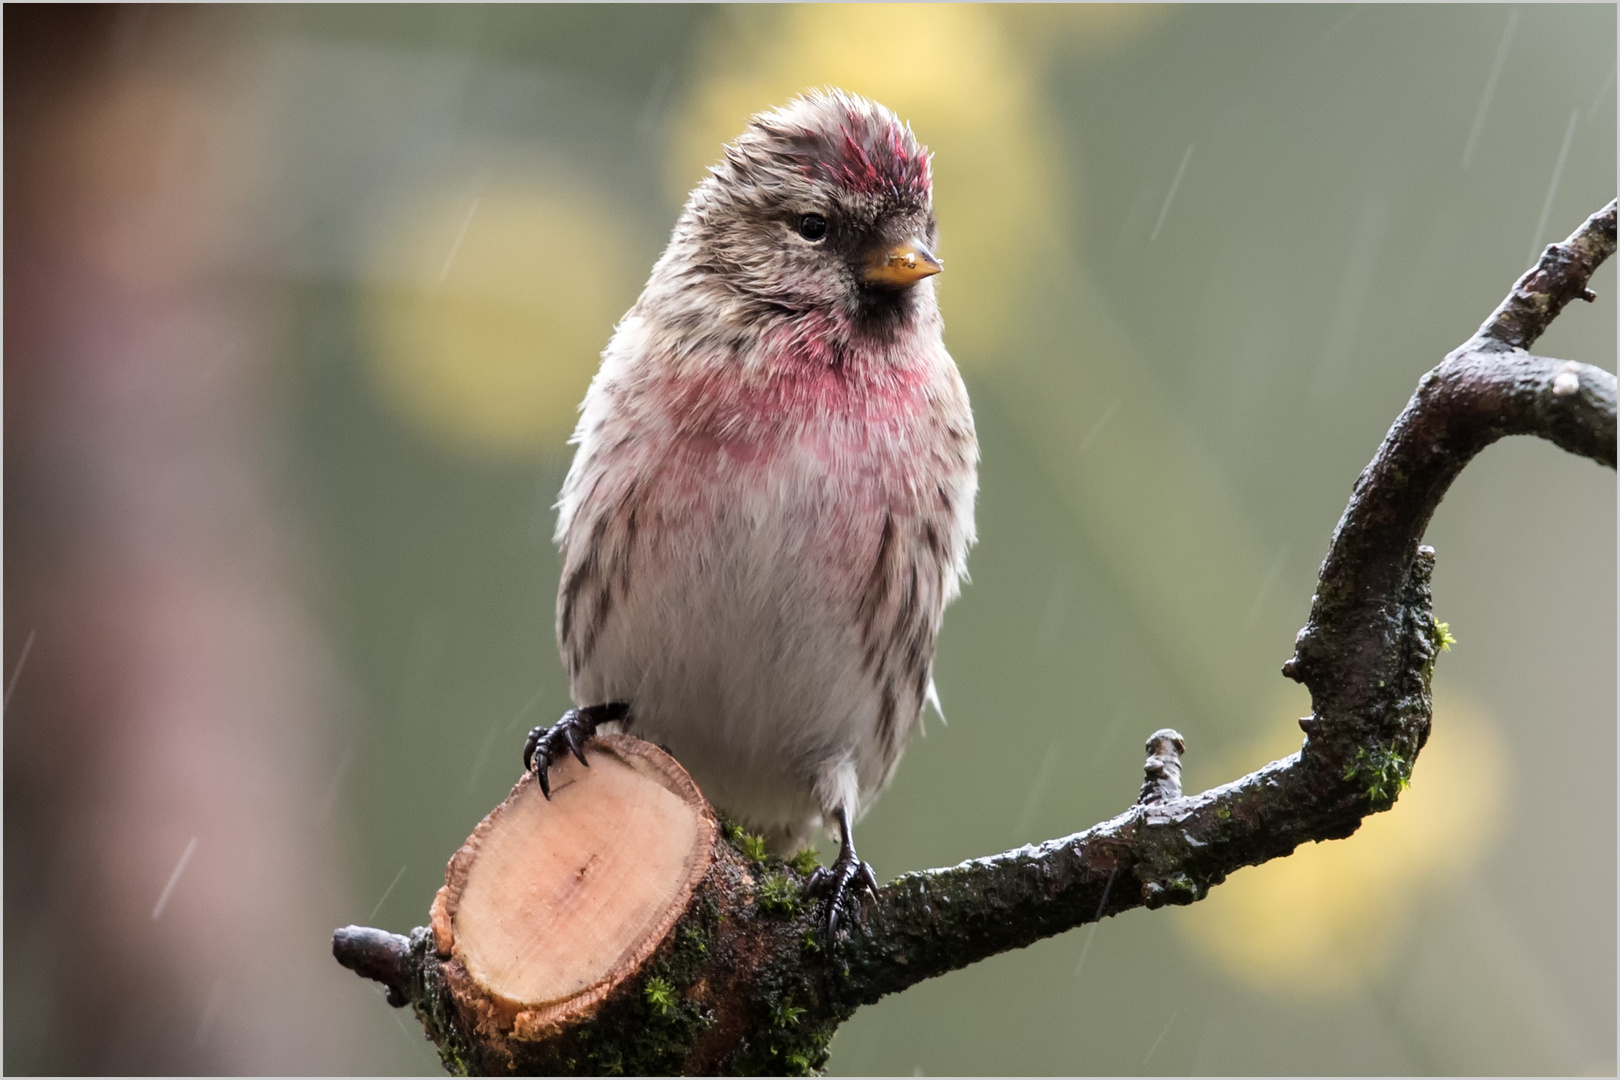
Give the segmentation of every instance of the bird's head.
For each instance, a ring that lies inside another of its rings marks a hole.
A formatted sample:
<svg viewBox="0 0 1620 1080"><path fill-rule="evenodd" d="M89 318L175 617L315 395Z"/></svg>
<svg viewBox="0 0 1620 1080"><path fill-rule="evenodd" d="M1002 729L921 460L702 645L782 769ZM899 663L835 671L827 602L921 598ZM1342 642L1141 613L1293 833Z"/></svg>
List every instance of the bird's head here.
<svg viewBox="0 0 1620 1080"><path fill-rule="evenodd" d="M935 304L930 277L943 268L934 252L937 238L931 198L930 156L906 125L884 106L840 90L810 91L781 108L756 115L689 199L681 221L692 243L687 270L709 286L721 285L744 303L796 314L827 312L871 332L892 333Z"/></svg>

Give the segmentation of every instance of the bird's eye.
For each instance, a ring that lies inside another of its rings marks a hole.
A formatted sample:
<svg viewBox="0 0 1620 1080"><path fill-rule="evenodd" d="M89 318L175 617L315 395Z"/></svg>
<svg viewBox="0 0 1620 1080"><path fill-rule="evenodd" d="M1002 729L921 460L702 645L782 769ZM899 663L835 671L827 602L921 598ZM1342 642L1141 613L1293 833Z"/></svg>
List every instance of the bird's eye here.
<svg viewBox="0 0 1620 1080"><path fill-rule="evenodd" d="M800 235L807 240L814 241L819 240L826 235L827 225L825 218L818 214L806 214L801 217L798 224L798 230Z"/></svg>

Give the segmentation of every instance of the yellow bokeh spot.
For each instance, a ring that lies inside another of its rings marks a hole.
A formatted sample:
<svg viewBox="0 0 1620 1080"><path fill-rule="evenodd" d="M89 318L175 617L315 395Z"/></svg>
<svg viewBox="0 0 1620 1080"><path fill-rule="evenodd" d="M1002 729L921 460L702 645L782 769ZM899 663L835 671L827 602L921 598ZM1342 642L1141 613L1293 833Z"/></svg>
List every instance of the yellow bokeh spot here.
<svg viewBox="0 0 1620 1080"><path fill-rule="evenodd" d="M934 153L935 210L940 224L940 251L948 270L937 282L950 347L967 364L992 364L1018 345L1007 339L1033 281L1052 270L1074 225L1073 181L1062 176L1056 128L1043 109L1029 58L1013 46L994 10L974 5L874 4L733 8L711 48L710 78L698 86L676 129L670 170L672 195L683 197L755 113L779 105L809 88L832 85L872 98L893 109ZM1111 24L1131 21L1129 11L1113 14Z"/></svg>
<svg viewBox="0 0 1620 1080"><path fill-rule="evenodd" d="M1417 760L1411 784L1390 811L1370 816L1349 839L1301 846L1292 855L1239 871L1201 902L1176 913L1176 925L1194 946L1239 980L1280 995L1341 996L1385 972L1397 955L1416 904L1435 889L1459 876L1476 863L1504 808L1508 761L1501 735L1485 713L1450 692L1437 706L1432 736ZM1231 770L1233 775L1298 749L1299 739L1279 726L1281 741L1259 747Z"/></svg>
<svg viewBox="0 0 1620 1080"><path fill-rule="evenodd" d="M994 5L991 9L1019 46L1046 63L1093 53L1114 52L1127 48L1147 32L1162 25L1176 10L1167 5L1150 4L1067 3L1009 3Z"/></svg>
<svg viewBox="0 0 1620 1080"><path fill-rule="evenodd" d="M371 371L382 397L396 413L452 451L480 457L527 457L544 448L561 449L614 324L630 305L647 267L631 267L624 231L601 199L578 187L507 179L484 185L480 195L449 191L402 206L374 245L361 312Z"/></svg>

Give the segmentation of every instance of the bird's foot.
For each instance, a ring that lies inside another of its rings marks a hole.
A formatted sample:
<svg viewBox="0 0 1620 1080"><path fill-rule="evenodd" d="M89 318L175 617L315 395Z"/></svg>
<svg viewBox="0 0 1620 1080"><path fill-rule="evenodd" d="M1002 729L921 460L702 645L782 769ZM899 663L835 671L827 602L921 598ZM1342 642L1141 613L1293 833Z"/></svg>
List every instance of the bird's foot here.
<svg viewBox="0 0 1620 1080"><path fill-rule="evenodd" d="M858 857L852 844L845 843L831 867L817 867L806 886L806 892L811 895L826 894L825 929L829 943L834 940L840 925L848 914L853 913L858 923L863 920L860 902L862 892L875 898L878 885L872 867Z"/></svg>
<svg viewBox="0 0 1620 1080"><path fill-rule="evenodd" d="M585 766L589 766L584 751L584 745L602 723L624 720L630 706L623 701L570 709L554 724L548 727L538 726L530 731L526 740L523 756L525 771L534 769L540 787L546 798L550 798L548 768L567 753L571 753Z"/></svg>

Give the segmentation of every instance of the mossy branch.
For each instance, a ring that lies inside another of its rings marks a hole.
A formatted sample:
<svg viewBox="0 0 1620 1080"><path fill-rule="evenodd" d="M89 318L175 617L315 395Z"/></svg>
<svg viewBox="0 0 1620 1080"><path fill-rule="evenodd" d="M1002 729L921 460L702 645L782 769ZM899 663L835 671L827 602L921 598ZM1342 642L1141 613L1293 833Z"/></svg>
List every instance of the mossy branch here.
<svg viewBox="0 0 1620 1080"><path fill-rule="evenodd" d="M424 929L408 938L353 926L336 932L333 950L343 964L388 986L390 1001L411 1003L453 1072L804 1072L821 1067L832 1032L860 1006L939 974L1131 908L1193 903L1238 868L1286 855L1301 843L1349 837L1366 816L1393 806L1430 732L1432 663L1451 638L1431 613L1430 582L1434 553L1419 541L1450 483L1481 449L1507 434L1535 435L1613 468L1616 462L1615 376L1592 366L1534 356L1526 351L1572 298L1592 299L1587 281L1616 248L1616 204L1612 202L1562 243L1551 246L1470 340L1428 372L1357 483L1321 568L1310 617L1283 672L1309 687L1313 702L1301 751L1235 781L1191 797L1179 794L1181 738L1167 729L1150 738L1141 801L1117 817L1070 836L941 869L906 875L879 890L860 921L834 942L822 941L815 905L804 897L805 866L764 857L762 846L734 827L719 830L712 867L657 952L586 1020L529 1042L493 1039L456 1006L440 974L445 961Z"/></svg>

